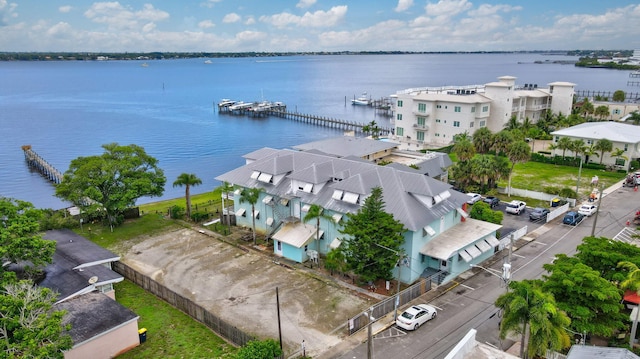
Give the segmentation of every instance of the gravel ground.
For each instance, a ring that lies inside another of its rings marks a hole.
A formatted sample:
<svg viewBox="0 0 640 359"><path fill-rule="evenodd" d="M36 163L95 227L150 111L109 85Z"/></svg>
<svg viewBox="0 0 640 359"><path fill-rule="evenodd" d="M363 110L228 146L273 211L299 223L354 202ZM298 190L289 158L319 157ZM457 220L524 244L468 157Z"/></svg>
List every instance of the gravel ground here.
<svg viewBox="0 0 640 359"><path fill-rule="evenodd" d="M261 338L278 338L276 287L279 292L282 334L286 354L293 354L300 350L301 342L305 341L307 355L316 356L340 342L346 331L344 327L348 319L367 308L371 302L362 296L356 294L331 279L298 265L287 265L272 256L268 249L264 252L226 243L217 238L213 232L188 229L180 229L160 235L134 240L129 248L121 248L123 262L177 292L191 299L242 330Z"/></svg>

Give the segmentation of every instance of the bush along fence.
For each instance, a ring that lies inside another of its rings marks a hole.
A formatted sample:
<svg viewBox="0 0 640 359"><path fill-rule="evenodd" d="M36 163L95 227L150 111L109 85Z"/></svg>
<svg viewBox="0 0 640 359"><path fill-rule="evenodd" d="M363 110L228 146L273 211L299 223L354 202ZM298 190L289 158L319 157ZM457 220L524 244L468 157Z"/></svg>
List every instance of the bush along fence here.
<svg viewBox="0 0 640 359"><path fill-rule="evenodd" d="M215 315L189 299L163 286L149 277L138 272L122 262L115 262L113 265L113 270L147 291L153 294L207 326L217 334L224 338L233 344L239 346L244 346L247 342L258 339L246 333Z"/></svg>

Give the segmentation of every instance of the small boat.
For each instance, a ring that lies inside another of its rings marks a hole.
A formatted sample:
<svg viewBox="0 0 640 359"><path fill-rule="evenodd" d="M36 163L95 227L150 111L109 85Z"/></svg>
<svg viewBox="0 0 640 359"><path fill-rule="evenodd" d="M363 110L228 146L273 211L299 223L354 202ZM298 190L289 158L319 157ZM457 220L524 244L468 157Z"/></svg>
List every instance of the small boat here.
<svg viewBox="0 0 640 359"><path fill-rule="evenodd" d="M212 61L210 60L205 60L204 63L207 64L212 64Z"/></svg>
<svg viewBox="0 0 640 359"><path fill-rule="evenodd" d="M222 99L218 104L218 106L222 107L234 105L236 102L236 101L228 99Z"/></svg>
<svg viewBox="0 0 640 359"><path fill-rule="evenodd" d="M366 106L370 105L371 101L368 96L366 92L364 92L360 97L352 99L352 101L351 99L352 105L359 105Z"/></svg>
<svg viewBox="0 0 640 359"><path fill-rule="evenodd" d="M148 67L149 66L146 62L140 65L143 67Z"/></svg>

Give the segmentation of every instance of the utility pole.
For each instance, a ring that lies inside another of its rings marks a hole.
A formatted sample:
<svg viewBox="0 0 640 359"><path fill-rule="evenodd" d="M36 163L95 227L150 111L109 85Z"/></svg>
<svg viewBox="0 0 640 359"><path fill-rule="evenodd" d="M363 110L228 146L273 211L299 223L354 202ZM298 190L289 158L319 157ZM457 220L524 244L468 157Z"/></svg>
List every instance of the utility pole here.
<svg viewBox="0 0 640 359"><path fill-rule="evenodd" d="M579 198L579 188L581 173L583 162L582 156L580 156L580 162L578 175L577 179L576 190L576 197Z"/></svg>
<svg viewBox="0 0 640 359"><path fill-rule="evenodd" d="M276 287L276 291L277 311L278 325L279 339L280 349L283 350L282 337L281 325L280 314L279 295L278 291L278 287Z"/></svg>
<svg viewBox="0 0 640 359"><path fill-rule="evenodd" d="M374 319L372 315L373 315L373 307L369 307L368 322L368 330L367 351L367 359L372 359L373 357L373 353L372 328L372 324Z"/></svg>
<svg viewBox="0 0 640 359"><path fill-rule="evenodd" d="M594 217L594 221L592 227L591 234L592 238L595 234L595 230L598 216L600 209L602 198L604 193L603 192L604 185L602 183L601 188L599 193L598 204L596 210L595 216Z"/></svg>

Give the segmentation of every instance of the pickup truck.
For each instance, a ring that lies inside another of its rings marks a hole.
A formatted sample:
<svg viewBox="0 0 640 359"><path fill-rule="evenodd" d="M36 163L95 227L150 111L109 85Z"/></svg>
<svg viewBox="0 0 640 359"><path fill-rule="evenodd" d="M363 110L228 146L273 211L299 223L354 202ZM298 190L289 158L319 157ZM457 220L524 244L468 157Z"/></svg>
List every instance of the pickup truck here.
<svg viewBox="0 0 640 359"><path fill-rule="evenodd" d="M508 203L506 207L506 211L507 213L519 215L525 212L526 207L526 203L521 201L514 200L509 203Z"/></svg>

